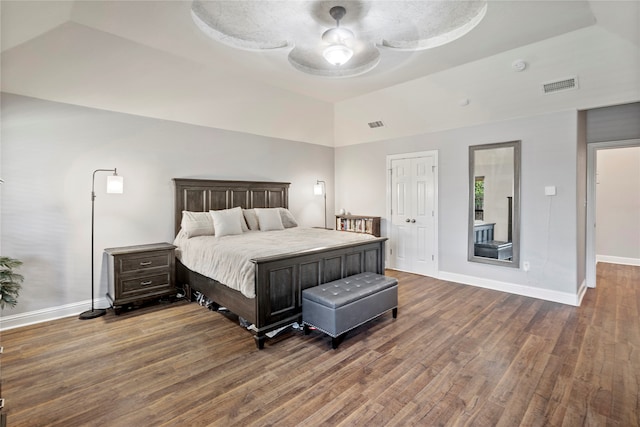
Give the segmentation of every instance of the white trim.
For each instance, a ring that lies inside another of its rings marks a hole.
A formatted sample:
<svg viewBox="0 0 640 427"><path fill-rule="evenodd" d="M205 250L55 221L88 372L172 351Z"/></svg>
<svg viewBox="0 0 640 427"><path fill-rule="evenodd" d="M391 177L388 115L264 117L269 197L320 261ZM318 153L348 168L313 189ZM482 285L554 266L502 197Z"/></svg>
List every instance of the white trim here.
<svg viewBox="0 0 640 427"><path fill-rule="evenodd" d="M588 287L586 283L586 278L581 284L578 289L577 296L577 306L580 306L582 302L583 298L587 291Z"/></svg>
<svg viewBox="0 0 640 427"><path fill-rule="evenodd" d="M392 221L391 214L391 197L392 193L391 184L391 165L393 160L414 158L427 157L433 157L434 161L434 230L433 230L435 253L434 268L434 274L437 278L439 274L439 242L438 238L439 222L439 184L438 177L439 173L438 150L437 150L386 155L386 203L385 212L387 220L386 223L386 236L390 238L391 234ZM392 258L390 254L391 245L388 241L386 247L385 261L386 267L392 269L396 267L389 264Z"/></svg>
<svg viewBox="0 0 640 427"><path fill-rule="evenodd" d="M580 291L575 294L533 287L509 283L488 279L448 272L440 271L439 279L478 287L500 291L518 295L540 299L574 306L579 306L583 295L586 290L586 286L582 285Z"/></svg>
<svg viewBox="0 0 640 427"><path fill-rule="evenodd" d="M597 154L598 150L640 146L640 139L632 139L628 140L611 141L587 144L587 202L586 247L586 285L593 288L596 286L596 270L595 237L596 233L595 229L596 225L596 185L597 163Z"/></svg>
<svg viewBox="0 0 640 427"><path fill-rule="evenodd" d="M635 258L631 258L612 256L600 255L596 255L596 263L600 262L625 265L640 266L640 259Z"/></svg>
<svg viewBox="0 0 640 427"><path fill-rule="evenodd" d="M91 309L91 300L88 300L59 306L47 308L19 314L6 316L2 316L0 326L0 330L7 330L20 327L53 320L66 317L76 316L85 311ZM109 303L106 298L101 298L94 301L94 307L109 307Z"/></svg>

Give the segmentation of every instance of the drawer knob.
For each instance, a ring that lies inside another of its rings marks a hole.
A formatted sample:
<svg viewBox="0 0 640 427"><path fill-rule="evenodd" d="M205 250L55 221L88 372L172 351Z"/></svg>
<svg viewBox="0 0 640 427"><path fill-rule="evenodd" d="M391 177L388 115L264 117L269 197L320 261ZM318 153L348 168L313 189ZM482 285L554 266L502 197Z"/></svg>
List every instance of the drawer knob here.
<svg viewBox="0 0 640 427"><path fill-rule="evenodd" d="M148 261L146 262L140 262L139 265L142 266L147 266L152 264L152 261Z"/></svg>
<svg viewBox="0 0 640 427"><path fill-rule="evenodd" d="M140 285L144 286L149 285L153 283L154 282L150 280L148 281L140 282Z"/></svg>

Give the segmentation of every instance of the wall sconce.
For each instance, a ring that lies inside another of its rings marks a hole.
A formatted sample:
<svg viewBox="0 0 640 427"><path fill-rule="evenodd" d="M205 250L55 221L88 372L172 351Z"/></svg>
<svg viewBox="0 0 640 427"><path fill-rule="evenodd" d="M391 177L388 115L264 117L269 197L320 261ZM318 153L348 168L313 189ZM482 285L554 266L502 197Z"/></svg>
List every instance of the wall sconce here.
<svg viewBox="0 0 640 427"><path fill-rule="evenodd" d="M324 226L325 230L327 228L326 203L326 185L325 181L319 180L317 180L317 182L314 186L314 194L317 195L324 195Z"/></svg>
<svg viewBox="0 0 640 427"><path fill-rule="evenodd" d="M117 175L117 168L112 169L98 169L93 172L92 180L91 203L92 201L91 218L91 309L80 314L79 319L85 320L99 317L106 314L106 309L94 309L94 239L95 197L95 176L97 172L113 172L113 175L107 177L107 193L114 194L123 194L123 177Z"/></svg>

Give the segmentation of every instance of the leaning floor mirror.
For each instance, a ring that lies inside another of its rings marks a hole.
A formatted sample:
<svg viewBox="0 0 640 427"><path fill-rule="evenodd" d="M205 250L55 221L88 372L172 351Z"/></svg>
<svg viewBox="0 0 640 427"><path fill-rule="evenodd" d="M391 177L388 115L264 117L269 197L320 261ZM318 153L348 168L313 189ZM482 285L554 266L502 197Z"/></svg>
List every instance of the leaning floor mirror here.
<svg viewBox="0 0 640 427"><path fill-rule="evenodd" d="M468 261L519 268L520 250L520 163L521 144L520 140L502 143L469 146L469 214L468 237Z"/></svg>

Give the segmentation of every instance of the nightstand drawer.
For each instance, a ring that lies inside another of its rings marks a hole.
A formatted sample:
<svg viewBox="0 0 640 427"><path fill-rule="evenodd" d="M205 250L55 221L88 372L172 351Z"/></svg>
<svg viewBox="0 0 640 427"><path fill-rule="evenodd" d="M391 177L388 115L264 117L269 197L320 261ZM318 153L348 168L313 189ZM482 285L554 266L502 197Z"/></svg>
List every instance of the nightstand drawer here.
<svg viewBox="0 0 640 427"><path fill-rule="evenodd" d="M169 285L170 281L170 277L169 273L168 273L144 277L139 277L133 278L129 280L123 280L122 285L122 289L124 294L128 293L132 291L140 291L147 292L149 289L157 287L165 287Z"/></svg>
<svg viewBox="0 0 640 427"><path fill-rule="evenodd" d="M137 270L148 269L158 267L165 267L170 265L173 252L164 251L166 252L156 254L136 256L129 255L120 259L120 272L124 273Z"/></svg>

